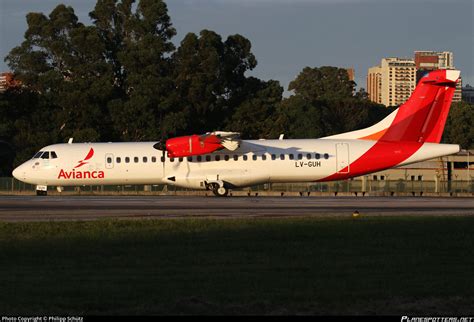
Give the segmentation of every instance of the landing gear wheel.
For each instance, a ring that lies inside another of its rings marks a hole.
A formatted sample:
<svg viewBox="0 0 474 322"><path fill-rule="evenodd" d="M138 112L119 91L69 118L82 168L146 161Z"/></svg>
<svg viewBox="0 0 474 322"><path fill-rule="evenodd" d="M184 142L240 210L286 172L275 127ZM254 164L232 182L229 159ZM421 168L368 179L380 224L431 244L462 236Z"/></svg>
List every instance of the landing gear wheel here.
<svg viewBox="0 0 474 322"><path fill-rule="evenodd" d="M220 186L216 187L215 186L213 190L212 190L215 195L219 197L225 197L227 196L229 191L228 190L227 188Z"/></svg>

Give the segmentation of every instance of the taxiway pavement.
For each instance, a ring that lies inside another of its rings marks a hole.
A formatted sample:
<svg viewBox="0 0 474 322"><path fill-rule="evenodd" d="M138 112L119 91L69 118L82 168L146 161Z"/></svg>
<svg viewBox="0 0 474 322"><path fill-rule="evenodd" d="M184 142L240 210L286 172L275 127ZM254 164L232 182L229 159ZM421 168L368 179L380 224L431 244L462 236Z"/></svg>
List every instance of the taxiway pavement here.
<svg viewBox="0 0 474 322"><path fill-rule="evenodd" d="M195 196L49 196L45 197L29 196L0 196L0 222L92 220L111 218L131 219L204 217L223 218L271 217L316 216L322 217L329 216L351 216L356 209L361 215L377 216L390 215L410 216L443 215L474 215L474 198L395 197L230 197L226 198Z"/></svg>

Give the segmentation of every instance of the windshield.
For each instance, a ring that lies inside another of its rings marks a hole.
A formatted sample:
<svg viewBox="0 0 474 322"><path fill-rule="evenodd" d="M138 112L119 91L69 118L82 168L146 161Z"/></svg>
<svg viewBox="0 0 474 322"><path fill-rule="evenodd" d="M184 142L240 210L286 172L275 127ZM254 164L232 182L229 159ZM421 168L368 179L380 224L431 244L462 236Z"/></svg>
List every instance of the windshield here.
<svg viewBox="0 0 474 322"><path fill-rule="evenodd" d="M44 159L54 159L58 158L58 157L55 151L39 151L32 157L35 159L39 158Z"/></svg>

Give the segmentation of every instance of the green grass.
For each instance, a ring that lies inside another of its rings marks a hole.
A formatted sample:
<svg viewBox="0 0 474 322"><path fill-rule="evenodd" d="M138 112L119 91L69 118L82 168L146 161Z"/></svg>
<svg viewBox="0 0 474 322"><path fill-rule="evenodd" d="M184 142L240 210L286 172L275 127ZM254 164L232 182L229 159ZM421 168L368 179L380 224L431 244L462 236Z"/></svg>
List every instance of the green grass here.
<svg viewBox="0 0 474 322"><path fill-rule="evenodd" d="M0 223L0 313L5 314L285 314L346 314L473 313L474 293L474 217L365 217L356 219L348 218L320 219L244 219L214 220L210 219L21 223Z"/></svg>

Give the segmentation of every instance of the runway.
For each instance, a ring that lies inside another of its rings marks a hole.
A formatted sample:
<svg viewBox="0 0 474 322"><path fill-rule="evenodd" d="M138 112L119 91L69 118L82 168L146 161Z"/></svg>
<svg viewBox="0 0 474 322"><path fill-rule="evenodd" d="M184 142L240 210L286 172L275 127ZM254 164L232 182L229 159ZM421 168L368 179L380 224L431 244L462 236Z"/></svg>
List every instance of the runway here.
<svg viewBox="0 0 474 322"><path fill-rule="evenodd" d="M339 216L351 216L356 209L362 215L372 216L395 215L405 216L448 215L474 215L474 198L440 198L418 197L234 197L226 198L191 196L52 196L45 197L29 196L0 196L0 221L9 222L34 221L52 221L93 220L109 218L130 219L207 217L218 218L275 217L314 216L322 217Z"/></svg>

